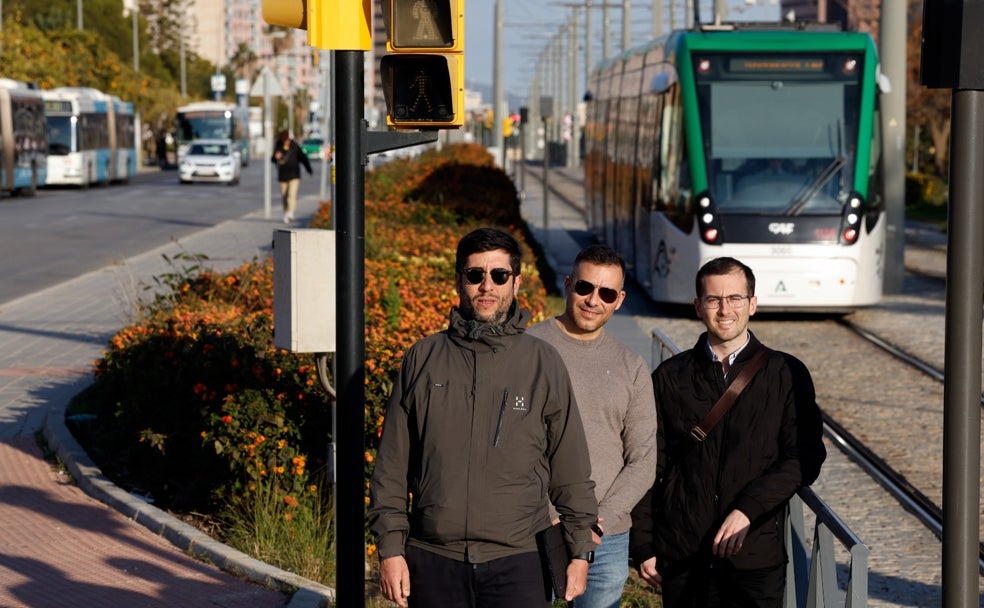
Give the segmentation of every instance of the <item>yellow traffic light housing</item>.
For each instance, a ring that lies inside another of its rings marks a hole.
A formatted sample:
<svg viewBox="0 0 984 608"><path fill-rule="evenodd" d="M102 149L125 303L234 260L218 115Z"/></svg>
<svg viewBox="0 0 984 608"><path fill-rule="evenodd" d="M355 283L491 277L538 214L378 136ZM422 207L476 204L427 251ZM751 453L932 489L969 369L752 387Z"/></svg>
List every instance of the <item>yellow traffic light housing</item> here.
<svg viewBox="0 0 984 608"><path fill-rule="evenodd" d="M372 0L262 0L262 13L264 21L271 25L307 30L307 41L310 46L324 50L346 50L367 51L372 49L371 28Z"/></svg>
<svg viewBox="0 0 984 608"><path fill-rule="evenodd" d="M394 128L429 129L458 128L464 125L464 0L386 0L383 11L387 32L387 54L381 59L380 68L387 108L387 124Z"/></svg>

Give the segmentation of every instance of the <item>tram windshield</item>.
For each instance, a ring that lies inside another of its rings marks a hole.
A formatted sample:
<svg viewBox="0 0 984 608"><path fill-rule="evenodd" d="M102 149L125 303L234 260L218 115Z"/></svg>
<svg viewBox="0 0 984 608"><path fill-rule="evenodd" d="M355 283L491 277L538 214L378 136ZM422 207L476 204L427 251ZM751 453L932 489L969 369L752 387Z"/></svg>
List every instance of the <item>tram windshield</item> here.
<svg viewBox="0 0 984 608"><path fill-rule="evenodd" d="M852 187L860 98L861 56L834 53L803 56L773 55L719 55L695 57L695 70L709 187L720 213L761 213L791 215L840 213Z"/></svg>

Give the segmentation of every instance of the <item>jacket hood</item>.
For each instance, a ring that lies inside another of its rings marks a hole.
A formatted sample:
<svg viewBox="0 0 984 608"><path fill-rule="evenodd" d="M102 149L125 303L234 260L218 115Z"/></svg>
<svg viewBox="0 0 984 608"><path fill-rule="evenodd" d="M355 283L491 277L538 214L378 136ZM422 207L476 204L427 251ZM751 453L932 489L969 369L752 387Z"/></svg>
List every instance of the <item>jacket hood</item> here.
<svg viewBox="0 0 984 608"><path fill-rule="evenodd" d="M506 318L501 324L489 325L471 319L467 319L463 316L459 307L453 307L450 314L450 323L447 331L452 340L460 345L468 347L474 344L483 344L493 347L499 347L504 345L503 337L517 335L523 333L532 316L529 310L518 307L518 303L514 301L510 308Z"/></svg>

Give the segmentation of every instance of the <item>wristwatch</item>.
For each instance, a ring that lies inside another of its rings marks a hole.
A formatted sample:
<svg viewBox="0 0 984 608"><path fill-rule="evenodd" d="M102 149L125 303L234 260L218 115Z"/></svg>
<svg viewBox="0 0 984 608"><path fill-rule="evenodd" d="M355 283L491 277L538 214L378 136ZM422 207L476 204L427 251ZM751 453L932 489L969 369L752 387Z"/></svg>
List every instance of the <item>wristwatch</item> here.
<svg viewBox="0 0 984 608"><path fill-rule="evenodd" d="M594 560L594 551L588 551L588 552L577 554L572 556L571 559L578 559L587 561L590 565Z"/></svg>

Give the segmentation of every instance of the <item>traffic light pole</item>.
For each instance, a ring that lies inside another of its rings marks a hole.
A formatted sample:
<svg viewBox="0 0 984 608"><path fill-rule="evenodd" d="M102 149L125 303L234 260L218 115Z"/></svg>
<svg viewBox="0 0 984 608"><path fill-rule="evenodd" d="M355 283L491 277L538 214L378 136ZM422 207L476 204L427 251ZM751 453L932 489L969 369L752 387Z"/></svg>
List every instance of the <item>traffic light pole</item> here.
<svg viewBox="0 0 984 608"><path fill-rule="evenodd" d="M336 365L337 406L335 410L334 439L337 446L337 481L335 490L336 576L336 606L365 606L365 521L364 476L365 342L364 331L365 277L364 150L363 146L364 120L363 98L364 84L363 51L335 51L335 109L337 176L336 249L337 279L337 342Z"/></svg>
<svg viewBox="0 0 984 608"><path fill-rule="evenodd" d="M365 428L365 230L364 181L367 154L436 141L438 132L368 132L363 109L364 74L363 51L336 50L335 54L334 87L337 186L334 215L336 219L337 325L336 381L337 393L333 438L337 447L335 502L336 560L336 606L365 607L365 480L364 476Z"/></svg>

